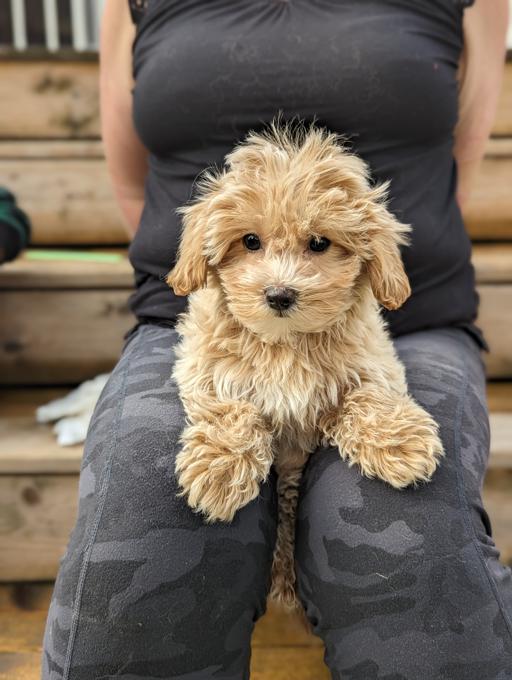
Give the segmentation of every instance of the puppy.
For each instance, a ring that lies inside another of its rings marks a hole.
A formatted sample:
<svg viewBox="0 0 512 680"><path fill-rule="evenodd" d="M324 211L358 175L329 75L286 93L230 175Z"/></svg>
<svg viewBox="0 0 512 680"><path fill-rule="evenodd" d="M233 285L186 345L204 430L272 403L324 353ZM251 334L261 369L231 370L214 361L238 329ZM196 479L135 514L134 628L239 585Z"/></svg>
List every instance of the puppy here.
<svg viewBox="0 0 512 680"><path fill-rule="evenodd" d="M340 135L315 126L278 124L275 119L261 133L252 132L227 155L224 170L207 171L198 182L199 196L194 202L178 209L184 224L177 261L166 280L177 295L189 295L188 306L175 327L180 335L172 377L177 383L187 419L176 464L177 479L190 507L204 514L207 521L231 521L237 510L255 498L273 463L278 474L279 520L273 567L271 596L291 608L298 606L295 590L294 543L295 514L301 471L309 455L320 445L336 445L342 458L358 465L363 475L380 478L397 489L430 479L443 452L435 421L408 395L404 369L397 357L379 310L379 303L389 309L399 308L411 293L398 246L406 244L409 225L399 223L386 208L388 182L372 188L366 163L343 146Z"/></svg>

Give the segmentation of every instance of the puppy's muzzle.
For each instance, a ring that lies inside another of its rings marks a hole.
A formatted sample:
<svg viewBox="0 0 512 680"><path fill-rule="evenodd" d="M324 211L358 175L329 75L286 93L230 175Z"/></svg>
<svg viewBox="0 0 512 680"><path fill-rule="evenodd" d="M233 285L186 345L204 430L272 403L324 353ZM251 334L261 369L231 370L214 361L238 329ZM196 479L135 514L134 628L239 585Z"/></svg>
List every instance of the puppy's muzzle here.
<svg viewBox="0 0 512 680"><path fill-rule="evenodd" d="M280 312L288 310L295 305L297 298L297 291L288 287L277 287L273 286L265 289L265 297L269 307Z"/></svg>

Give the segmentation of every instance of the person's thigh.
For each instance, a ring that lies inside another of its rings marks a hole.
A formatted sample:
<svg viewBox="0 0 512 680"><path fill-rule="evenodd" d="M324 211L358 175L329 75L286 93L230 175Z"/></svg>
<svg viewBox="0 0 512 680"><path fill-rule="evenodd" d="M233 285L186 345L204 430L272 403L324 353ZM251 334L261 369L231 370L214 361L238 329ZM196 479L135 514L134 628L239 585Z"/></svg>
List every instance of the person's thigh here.
<svg viewBox="0 0 512 680"><path fill-rule="evenodd" d="M499 563L497 551L490 536L489 520L481 502L481 489L489 452L489 427L485 393L485 377L479 351L471 337L462 329L443 329L410 334L395 340L395 346L406 367L410 393L438 421L446 455L430 483L398 491L383 482L362 477L357 466L348 467L334 447L317 450L310 460L304 476L298 513L296 556L299 593L315 630L326 644L326 660L334 680L501 680L512 677L512 587L510 570Z"/></svg>
<svg viewBox="0 0 512 680"><path fill-rule="evenodd" d="M78 517L66 553L62 559L47 620L42 661L44 680L168 679L205 680L212 677L233 680L249 678L250 637L255 620L264 610L275 536L276 499L274 475L262 488L260 497L238 512L232 524L205 524L201 516L191 511L183 498L179 498L173 470L184 420L183 406L170 376L178 337L174 329L142 325L128 343L99 400L89 429L80 477Z"/></svg>

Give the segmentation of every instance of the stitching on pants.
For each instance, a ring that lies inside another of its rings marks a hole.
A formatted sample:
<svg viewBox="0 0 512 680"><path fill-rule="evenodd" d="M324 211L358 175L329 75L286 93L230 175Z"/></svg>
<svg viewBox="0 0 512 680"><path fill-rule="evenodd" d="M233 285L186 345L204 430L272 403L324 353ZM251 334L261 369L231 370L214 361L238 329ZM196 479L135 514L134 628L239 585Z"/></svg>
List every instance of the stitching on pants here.
<svg viewBox="0 0 512 680"><path fill-rule="evenodd" d="M85 548L75 595L70 631L63 673L63 680L69 680L73 652L76 635L78 629L82 595L92 550L95 542L107 496L114 454L117 446L118 433L125 401L127 376L131 365L141 341L142 333L140 333L133 348L133 355L126 358L126 366L122 374L121 392L110 444L108 448L109 451L99 495L98 506L88 542Z"/></svg>
<svg viewBox="0 0 512 680"><path fill-rule="evenodd" d="M461 506L464 510L463 515L465 523L468 529L469 533L473 538L472 542L474 546L479 559L480 565L486 576L499 607L502 618L512 638L512 623L507 614L505 606L495 582L487 567L474 525L472 520L463 477L463 466L461 458L461 433L463 409L469 384L469 372L470 368L466 357L464 357L464 382L461 388L459 401L455 417L454 442L456 461L457 484Z"/></svg>

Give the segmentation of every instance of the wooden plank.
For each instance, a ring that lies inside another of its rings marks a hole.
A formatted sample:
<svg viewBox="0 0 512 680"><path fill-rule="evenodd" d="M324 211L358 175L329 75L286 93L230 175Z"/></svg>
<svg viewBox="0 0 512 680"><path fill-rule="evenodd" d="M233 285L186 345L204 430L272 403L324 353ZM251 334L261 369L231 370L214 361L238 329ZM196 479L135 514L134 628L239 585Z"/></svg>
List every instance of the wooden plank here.
<svg viewBox="0 0 512 680"><path fill-rule="evenodd" d="M82 453L82 446L59 447L51 430L51 426L37 423L34 416L36 408L67 393L66 389L5 389L0 389L0 474L67 474L79 471ZM489 398L491 407L494 401L496 413L491 413L491 467L496 468L512 468L512 384L505 384L505 390L489 386Z"/></svg>
<svg viewBox="0 0 512 680"><path fill-rule="evenodd" d="M490 517L491 521L493 537L494 541L501 553L501 561L506 564L512 567L512 470L491 470L488 471L483 491L484 505Z"/></svg>
<svg viewBox="0 0 512 680"><path fill-rule="evenodd" d="M24 61L3 59L0 63L0 97L5 104L0 112L0 130L3 137L23 138L28 137L52 138L100 137L98 91L98 60L69 62L52 60ZM512 61L506 65L503 85L496 118L493 128L493 135L512 135ZM32 114L38 110L38 117Z"/></svg>
<svg viewBox="0 0 512 680"><path fill-rule="evenodd" d="M40 581L54 578L58 568L59 560L65 550L76 512L78 475L31 475L27 474L11 475L0 475L0 532L2 536L2 559L0 563L0 581ZM504 561L512 563L512 469L499 470L489 469L485 486L485 497L492 523L495 528L496 543L502 552ZM286 639L301 640L301 644L310 644L297 623L281 618L276 624L276 630L282 631ZM261 628L256 639L264 646L273 635L272 630Z"/></svg>
<svg viewBox="0 0 512 680"><path fill-rule="evenodd" d="M124 260L114 263L99 263L68 261L40 261L32 260L23 255L14 261L3 265L0 271L0 289L65 289L84 288L90 289L103 288L131 288L133 284L133 272L125 249L104 249L87 249L92 253L114 253L123 256ZM500 244L476 244L473 248L473 262L475 267L477 280L481 283L512 283L512 244L502 243Z"/></svg>
<svg viewBox="0 0 512 680"><path fill-rule="evenodd" d="M9 319L9 324L0 325L0 385L75 383L111 369L119 356L123 335L135 322L127 307L129 290L27 290L6 290L0 297L0 318ZM512 345L510 341L510 329L512 325L512 285L482 284L478 289L481 297L479 322L491 346L491 354L485 357L490 378L512 378Z"/></svg>
<svg viewBox="0 0 512 680"><path fill-rule="evenodd" d="M0 174L2 181L16 196L19 203L31 218L33 227L32 244L37 245L60 244L126 244L128 240L120 212L114 199L105 161L94 157L78 158L61 157L34 159L0 159Z"/></svg>
<svg viewBox="0 0 512 680"><path fill-rule="evenodd" d="M0 474L33 474L37 473L72 474L77 474L80 469L83 449L82 445L59 447L49 425L37 424L33 415L9 420L0 414Z"/></svg>
<svg viewBox="0 0 512 680"><path fill-rule="evenodd" d="M87 158L104 159L104 152L102 140L96 139L72 140L43 140L25 139L23 140L4 140L0 141L0 159L6 160L67 159Z"/></svg>
<svg viewBox="0 0 512 680"><path fill-rule="evenodd" d="M35 245L56 244L126 244L128 239L121 215L112 193L110 182L100 143L88 141L32 141L26 142L0 142L0 173L17 196L20 203L31 217L33 224L33 241ZM470 201L464 212L464 220L471 238L478 240L512 240L512 193L508 190L512 183L512 140L494 139L489 141L486 155Z"/></svg>
<svg viewBox="0 0 512 680"><path fill-rule="evenodd" d="M0 680L40 680L40 668L41 664L40 649L36 652L10 652L0 653Z"/></svg>
<svg viewBox="0 0 512 680"><path fill-rule="evenodd" d="M302 648L288 647L256 648L252 651L250 680L328 680L331 676L323 662L324 651L323 647L308 647Z"/></svg>
<svg viewBox="0 0 512 680"><path fill-rule="evenodd" d="M128 239L119 209L114 199L105 162L97 147L89 147L84 143L30 142L29 147L23 151L10 142L3 155L0 143L0 173L31 218L33 225L33 244L126 244ZM512 183L512 152L509 145L501 141L488 147L493 154L485 158L470 201L464 212L464 222L473 239L512 239L512 193L508 190Z"/></svg>
<svg viewBox="0 0 512 680"><path fill-rule="evenodd" d="M321 641L308 630L307 631L301 619L297 614L288 612L278 606L274 603L268 602L266 614L256 623L252 643L253 647L298 646L306 647L311 646L322 646Z"/></svg>
<svg viewBox="0 0 512 680"><path fill-rule="evenodd" d="M113 196L109 177L104 159L90 153L81 157L66 151L62 143L55 149L56 157L47 156L52 150L31 149L32 157L16 157L11 143L7 157L2 157L0 148L0 173L31 218L33 225L32 244L37 245L60 244L126 244L128 239L121 214ZM507 154L503 151L501 155L484 159L479 178L475 185L471 200L464 214L465 225L473 239L512 239L512 195L508 188L512 185L512 154ZM38 147L33 142L30 147Z"/></svg>
<svg viewBox="0 0 512 680"><path fill-rule="evenodd" d="M14 476L0 475L0 533L2 537L2 558L0 562L0 581L49 580L55 577L59 560L65 550L76 512L77 498L77 475L62 475L58 476L42 475L18 475Z"/></svg>
<svg viewBox="0 0 512 680"><path fill-rule="evenodd" d="M481 284L478 288L480 296L480 303L478 324L482 329L488 341L491 350L490 354L484 356L489 378L512 378L512 344L511 340L512 318L512 285Z"/></svg>
<svg viewBox="0 0 512 680"><path fill-rule="evenodd" d="M498 135L512 135L512 62L509 51L509 59L506 65L505 70L503 84L496 117L493 128L493 134Z"/></svg>
<svg viewBox="0 0 512 680"><path fill-rule="evenodd" d="M495 382L497 381L487 383L487 398L489 410L496 412L512 412L512 382Z"/></svg>
<svg viewBox="0 0 512 680"><path fill-rule="evenodd" d="M68 394L69 389L42 388L34 389L11 389L0 389L0 474L68 474L79 473L83 449L82 445L63 447L58 446L50 425L37 423L35 419L35 411L37 407Z"/></svg>
<svg viewBox="0 0 512 680"><path fill-rule="evenodd" d="M471 196L467 206L463 212L464 220L468 232L473 239L494 240L503 239L512 240L512 195L510 191L512 184L512 155L509 143L495 140L491 140L495 143L488 148L494 149L494 155L487 156L483 159L478 176L472 188Z"/></svg>
<svg viewBox="0 0 512 680"><path fill-rule="evenodd" d="M119 357L123 343L123 334L136 323L128 308L129 290L70 291L5 291L0 297L0 318L10 320L0 325L0 384L67 384L80 382L111 369Z"/></svg>
<svg viewBox="0 0 512 680"><path fill-rule="evenodd" d="M0 297L0 318L9 319L10 323L0 325L0 378L3 385L75 383L111 369L119 355L123 335L135 322L127 308L128 290L113 290L53 291L5 291ZM490 378L512 378L512 346L510 340L510 329L512 325L512 285L485 284L478 287L481 297L479 322L491 346L492 353L486 358Z"/></svg>
<svg viewBox="0 0 512 680"><path fill-rule="evenodd" d="M0 583L0 613L9 612L41 611L46 612L49 606L54 586L54 581L49 581L45 582L32 582Z"/></svg>
<svg viewBox="0 0 512 680"><path fill-rule="evenodd" d="M3 104L0 108L0 136L4 138L69 138L100 137L98 82L98 62L16 61L1 60L0 65L0 100Z"/></svg>
<svg viewBox="0 0 512 680"><path fill-rule="evenodd" d="M491 435L491 450L492 454L491 465L493 469L504 468L512 469L512 415L509 411L508 413L490 413Z"/></svg>
<svg viewBox="0 0 512 680"><path fill-rule="evenodd" d="M91 253L113 253L122 255L123 259L118 262L110 263L99 262L47 260L32 260L23 255L14 261L4 264L0 270L0 290L67 289L107 289L132 288L134 280L132 267L129 261L125 250L87 250Z"/></svg>
<svg viewBox="0 0 512 680"><path fill-rule="evenodd" d="M479 283L512 283L512 244L508 243L502 243L498 244L475 244L473 247L472 260L475 268L476 278Z"/></svg>

